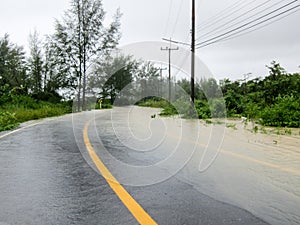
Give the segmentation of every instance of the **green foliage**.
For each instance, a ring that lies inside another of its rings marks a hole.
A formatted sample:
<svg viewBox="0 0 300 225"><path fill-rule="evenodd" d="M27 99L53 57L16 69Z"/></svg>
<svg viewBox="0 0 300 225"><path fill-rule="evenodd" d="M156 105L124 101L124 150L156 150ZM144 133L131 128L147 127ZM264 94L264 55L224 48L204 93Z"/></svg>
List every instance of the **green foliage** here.
<svg viewBox="0 0 300 225"><path fill-rule="evenodd" d="M173 105L169 104L165 106L160 114L162 116L167 116L178 115L178 113L176 109Z"/></svg>
<svg viewBox="0 0 300 225"><path fill-rule="evenodd" d="M43 63L42 54L41 49L42 51L41 44L37 31L34 31L34 33L29 35L30 56L28 59L27 68L28 66L28 81L29 79L28 86L32 93L40 93L42 90Z"/></svg>
<svg viewBox="0 0 300 225"><path fill-rule="evenodd" d="M191 94L191 85L190 80L184 79L183 79L179 81L178 82L177 84L182 88L185 93L181 93L178 89L176 94L179 95L175 97L177 98L183 95L187 95L190 96ZM200 83L197 83L196 81L194 89L195 99L205 99L205 97L202 89L201 88Z"/></svg>
<svg viewBox="0 0 300 225"><path fill-rule="evenodd" d="M151 98L147 98L143 99L136 104L139 106L144 107L161 108L162 110L163 111L159 114L162 116L167 116L178 115L178 112L176 108L175 104L170 104L167 100L159 98L153 97Z"/></svg>
<svg viewBox="0 0 300 225"><path fill-rule="evenodd" d="M23 122L31 120L41 119L42 118L58 116L68 113L70 113L70 108L66 107L63 105L56 105L44 103L40 103L39 108L35 109L28 109L21 108L15 109L15 116L18 122Z"/></svg>
<svg viewBox="0 0 300 225"><path fill-rule="evenodd" d="M138 106L147 107L158 108L162 108L166 107L169 103L166 100L158 98L153 98L149 99L144 99L138 102L137 104Z"/></svg>
<svg viewBox="0 0 300 225"><path fill-rule="evenodd" d="M110 56L108 56L104 59L97 61L92 76L90 76L88 82L90 87L93 91L98 93L102 99L110 99L110 104L114 103L116 97L120 92L124 88L133 81L135 73L136 73L138 65L137 61L133 60L132 57L128 56L121 55L113 58ZM98 91L100 87L100 92ZM129 95L132 93L128 93Z"/></svg>
<svg viewBox="0 0 300 225"><path fill-rule="evenodd" d="M211 113L212 117L215 118L225 118L226 116L226 106L224 100L221 98L214 98L216 99L211 99L209 102Z"/></svg>
<svg viewBox="0 0 300 225"><path fill-rule="evenodd" d="M269 75L263 79L259 78L254 79L247 82L242 82L238 81L232 82L228 79L220 81L226 105L228 115L231 116L238 114L245 116L250 119L261 119L262 125L272 126L276 126L299 127L300 120L299 115L300 84L300 73L288 74L277 62L272 62L271 66L267 66L270 70Z"/></svg>
<svg viewBox="0 0 300 225"><path fill-rule="evenodd" d="M220 98L222 95L221 89L219 87L216 80L213 78L209 78L207 79L203 79L200 81L201 87L205 95L206 99L211 100L211 99Z"/></svg>
<svg viewBox="0 0 300 225"><path fill-rule="evenodd" d="M5 111L4 112L0 111L0 131L3 131L15 128L19 124L16 117L15 116L15 115L9 112Z"/></svg>
<svg viewBox="0 0 300 225"><path fill-rule="evenodd" d="M0 87L6 85L11 89L16 88L25 88L26 90L27 84L26 74L25 57L25 53L22 47L10 43L9 37L7 34L2 38L0 38Z"/></svg>
<svg viewBox="0 0 300 225"><path fill-rule="evenodd" d="M262 124L270 126L293 127L300 127L300 101L299 97L289 96L282 97L280 96L276 98L276 100L275 104L267 107L263 110L261 114Z"/></svg>
<svg viewBox="0 0 300 225"><path fill-rule="evenodd" d="M40 101L29 96L19 95L15 95L9 92L3 101L3 95L0 99L2 99L2 103L0 106L0 131L5 130L11 129L17 126L18 124L26 121L49 117L57 116L72 112L71 107L72 106L71 102L66 102L54 103L56 104L50 102Z"/></svg>
<svg viewBox="0 0 300 225"><path fill-rule="evenodd" d="M206 80L201 80L198 93L200 97L195 100L195 107L198 118L207 120L213 118L223 118L227 115L237 117L245 116L249 119L254 119L265 126L290 127L300 127L300 73L289 74L277 63L273 61L270 67L269 65L270 73L265 79L258 78L244 82L237 81L232 82L228 79L220 81L220 83L224 98L220 97L218 86L215 80L211 78ZM179 114L186 118L190 118L192 114L190 105L188 101L184 101L180 98L171 104L167 102L157 101L152 100L143 102L142 106L155 106L163 109L162 115L170 115ZM189 92L190 82L184 79L178 83L185 91ZM253 132L258 132L258 127L254 126ZM262 133L266 132L263 126L261 130Z"/></svg>
<svg viewBox="0 0 300 225"><path fill-rule="evenodd" d="M211 113L209 105L207 101L203 100L196 100L194 104L198 115L199 120L200 119L207 119L211 118Z"/></svg>
<svg viewBox="0 0 300 225"><path fill-rule="evenodd" d="M77 108L79 112L81 108L85 109L87 84L87 71L90 64L101 57L107 56L117 45L120 38L120 34L119 30L121 13L117 10L112 23L105 27L104 25L105 13L102 2L101 0L72 0L70 9L65 14L61 21L56 20L55 28L55 32L52 36L50 45L55 56L55 61L59 60L58 66L53 68L54 72L58 73L63 70L59 69L61 67L66 69L66 73L63 73L64 77L69 76L72 78L65 80L69 81L73 79L78 90L77 97L78 95Z"/></svg>
<svg viewBox="0 0 300 225"><path fill-rule="evenodd" d="M261 109L258 105L253 102L248 102L250 103L245 104L244 109L244 113L243 111L242 115L248 117L246 118L258 119L260 115Z"/></svg>

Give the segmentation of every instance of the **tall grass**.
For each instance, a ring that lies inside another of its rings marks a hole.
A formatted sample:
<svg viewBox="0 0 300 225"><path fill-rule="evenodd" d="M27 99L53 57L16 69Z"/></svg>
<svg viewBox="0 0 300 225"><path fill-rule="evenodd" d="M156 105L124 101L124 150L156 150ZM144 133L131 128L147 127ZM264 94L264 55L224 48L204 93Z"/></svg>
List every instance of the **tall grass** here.
<svg viewBox="0 0 300 225"><path fill-rule="evenodd" d="M34 120L48 117L59 116L71 112L71 105L69 102L51 103L42 101L38 101L28 96L14 96L9 103L8 101L0 107L0 131L7 130L14 128L20 123L31 120Z"/></svg>

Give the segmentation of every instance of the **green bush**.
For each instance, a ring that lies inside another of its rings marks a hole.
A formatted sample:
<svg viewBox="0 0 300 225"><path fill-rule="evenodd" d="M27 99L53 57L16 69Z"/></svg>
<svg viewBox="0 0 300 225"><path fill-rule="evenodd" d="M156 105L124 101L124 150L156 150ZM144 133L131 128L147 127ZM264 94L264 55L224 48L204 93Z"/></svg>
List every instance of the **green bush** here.
<svg viewBox="0 0 300 225"><path fill-rule="evenodd" d="M32 109L36 109L40 108L38 101L28 96L18 95L13 95L12 98L11 102L8 102L6 105L12 108L21 108Z"/></svg>
<svg viewBox="0 0 300 225"><path fill-rule="evenodd" d="M162 108L166 107L169 103L165 100L160 98L154 98L150 99L146 99L142 100L137 103L138 106L148 107L157 108Z"/></svg>
<svg viewBox="0 0 300 225"><path fill-rule="evenodd" d="M207 101L203 100L195 100L195 103L194 103L196 110L198 114L199 119L207 119L211 118L211 113L210 108Z"/></svg>
<svg viewBox="0 0 300 225"><path fill-rule="evenodd" d="M72 102L68 101L67 102L53 103L42 101L36 100L29 96L8 94L9 98L4 104L0 105L0 110L2 110L0 117L0 130L6 130L11 129L18 125L18 124L26 121L49 117L58 116L68 113L72 112Z"/></svg>
<svg viewBox="0 0 300 225"><path fill-rule="evenodd" d="M245 108L243 113L241 114L244 116L248 118L257 119L259 118L261 111L261 109L256 103L250 102L246 104L244 108Z"/></svg>
<svg viewBox="0 0 300 225"><path fill-rule="evenodd" d="M265 108L262 112L261 114L262 124L265 125L269 126L288 127L300 127L300 99L296 97L292 96L287 96L283 97L279 96L276 100L275 104Z"/></svg>
<svg viewBox="0 0 300 225"><path fill-rule="evenodd" d="M11 129L15 128L19 124L14 114L13 114L9 112L1 112L0 110L0 131L8 130Z"/></svg>
<svg viewBox="0 0 300 225"><path fill-rule="evenodd" d="M176 109L173 105L169 104L165 106L160 114L162 116L166 116L177 115L178 113Z"/></svg>

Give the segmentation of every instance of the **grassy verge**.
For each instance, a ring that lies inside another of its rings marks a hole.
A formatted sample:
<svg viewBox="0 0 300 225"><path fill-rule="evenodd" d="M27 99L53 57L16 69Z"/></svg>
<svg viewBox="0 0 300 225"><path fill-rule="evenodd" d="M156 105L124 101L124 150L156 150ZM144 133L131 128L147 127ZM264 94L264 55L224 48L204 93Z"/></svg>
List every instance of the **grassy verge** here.
<svg viewBox="0 0 300 225"><path fill-rule="evenodd" d="M70 102L52 103L42 101L38 101L26 96L18 96L18 98L14 98L11 102L8 102L1 106L0 107L0 131L12 129L16 127L21 123L26 121L39 119L49 117L59 116L68 113L72 112L72 108Z"/></svg>
<svg viewBox="0 0 300 225"><path fill-rule="evenodd" d="M19 124L14 114L10 113L11 112L6 112L0 111L0 132L2 131L9 130L15 128Z"/></svg>

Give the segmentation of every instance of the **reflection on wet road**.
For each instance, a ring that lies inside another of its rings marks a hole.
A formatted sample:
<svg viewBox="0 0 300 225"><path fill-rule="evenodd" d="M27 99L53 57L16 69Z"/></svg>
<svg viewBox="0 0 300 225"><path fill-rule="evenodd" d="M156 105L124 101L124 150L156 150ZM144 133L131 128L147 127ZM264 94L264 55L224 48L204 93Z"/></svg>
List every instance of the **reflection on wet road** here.
<svg viewBox="0 0 300 225"><path fill-rule="evenodd" d="M83 127L89 119L95 119L88 129L88 136L97 154L116 178L128 192L158 224L267 224L299 224L300 218L300 154L296 144L290 144L290 142L298 143L299 139L254 135L242 130L232 130L223 125L207 125L195 120L182 120L178 118L151 118L158 110L134 107L130 108L126 107L105 111L96 111L77 114L44 121L40 124L19 131L0 139L0 223L9 224L138 224L135 219L100 174L88 154L83 138ZM280 139L277 145L271 144L274 138Z"/></svg>

